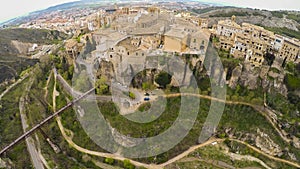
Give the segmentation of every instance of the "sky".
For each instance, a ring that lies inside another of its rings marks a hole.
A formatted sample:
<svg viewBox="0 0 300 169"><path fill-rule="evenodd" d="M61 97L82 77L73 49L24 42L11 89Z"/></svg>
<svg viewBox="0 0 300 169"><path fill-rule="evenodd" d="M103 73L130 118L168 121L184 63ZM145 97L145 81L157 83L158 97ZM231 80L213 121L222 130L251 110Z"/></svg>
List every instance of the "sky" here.
<svg viewBox="0 0 300 169"><path fill-rule="evenodd" d="M7 20L20 16L25 15L30 12L32 12L38 10L44 9L51 6L67 2L71 2L75 0L8 0L3 3L3 0L0 9L0 23ZM276 10L296 10L300 11L300 0L200 0L198 1L209 2L220 3L220 4L236 6L241 7L248 7L261 9Z"/></svg>
<svg viewBox="0 0 300 169"><path fill-rule="evenodd" d="M2 1L2 2L0 6L0 23L2 22L16 17L25 15L31 12L39 10L44 9L51 6L56 5L67 2L71 2L75 0L5 0L7 1Z"/></svg>

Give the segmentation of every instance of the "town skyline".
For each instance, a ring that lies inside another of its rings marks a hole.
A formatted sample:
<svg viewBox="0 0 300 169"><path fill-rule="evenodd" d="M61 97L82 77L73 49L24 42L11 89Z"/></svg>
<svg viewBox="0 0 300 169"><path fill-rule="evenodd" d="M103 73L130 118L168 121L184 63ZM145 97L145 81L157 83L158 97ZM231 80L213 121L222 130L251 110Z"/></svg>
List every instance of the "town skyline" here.
<svg viewBox="0 0 300 169"><path fill-rule="evenodd" d="M32 0L24 1L16 0L12 0L5 3L5 5L0 6L1 12L2 10L0 17L0 23L3 23L13 19L19 17L25 16L33 12L46 9L55 6L60 5L65 3L76 2L79 0L48 0L36 1ZM230 6L246 8L252 8L270 10L292 10L299 11L300 9L300 1L294 0L282 0L274 2L270 0L262 1L257 0L247 1L243 0L238 2L234 0L195 0L200 2L214 4L224 6ZM18 6L14 5L18 3ZM79 1L83 1L85 0L81 0ZM118 2L120 1L115 1Z"/></svg>

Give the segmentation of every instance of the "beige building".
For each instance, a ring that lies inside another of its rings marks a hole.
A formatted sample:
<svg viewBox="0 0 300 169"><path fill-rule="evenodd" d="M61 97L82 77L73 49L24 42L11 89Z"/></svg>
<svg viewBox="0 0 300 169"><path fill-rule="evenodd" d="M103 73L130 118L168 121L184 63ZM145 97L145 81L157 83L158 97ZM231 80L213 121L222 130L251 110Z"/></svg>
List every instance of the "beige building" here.
<svg viewBox="0 0 300 169"><path fill-rule="evenodd" d="M164 34L164 50L172 52L172 51L179 52L184 52L187 48L188 47L189 33L182 29L174 28Z"/></svg>
<svg viewBox="0 0 300 169"><path fill-rule="evenodd" d="M278 54L280 58L282 58L287 61L295 62L300 59L300 44L299 40L293 39L286 39L288 38L284 39L283 45L282 45L281 49L280 49Z"/></svg>
<svg viewBox="0 0 300 169"><path fill-rule="evenodd" d="M261 66L264 60L264 54L261 50L251 49L250 51L249 49L246 57L246 60L244 61L248 61L251 62L252 66L257 67Z"/></svg>
<svg viewBox="0 0 300 169"><path fill-rule="evenodd" d="M297 40L289 38L284 37L279 35L275 35L273 32L266 30L262 27L247 23L243 23L241 27L235 23L235 17L233 16L231 20L218 21L219 22L216 28L216 34L219 39L218 47L225 50L230 50L231 55L236 58L243 58L247 61L252 63L253 66L260 66L264 61L264 57L268 51L269 52L273 53L278 57L280 57L288 61L296 61L299 57L300 48L300 44Z"/></svg>
<svg viewBox="0 0 300 169"><path fill-rule="evenodd" d="M78 55L79 51L79 45L76 39L71 39L67 41L66 40L65 47L67 52L70 57L76 59Z"/></svg>
<svg viewBox="0 0 300 169"><path fill-rule="evenodd" d="M263 40L258 37L249 36L249 34L245 33L237 33L234 40L234 44L230 52L233 57L238 58L243 58L247 61L251 62L253 65L254 66L258 66L262 64L264 60L264 55L266 54L267 48L267 43Z"/></svg>
<svg viewBox="0 0 300 169"><path fill-rule="evenodd" d="M151 49L157 49L161 43L161 37L158 35L154 36L144 36L141 38L141 42L139 48L142 49L146 50Z"/></svg>
<svg viewBox="0 0 300 169"><path fill-rule="evenodd" d="M252 40L247 34L239 33L237 33L234 38L233 46L232 47L230 51L231 55L236 58L246 58L247 52L248 54L248 49L251 48Z"/></svg>
<svg viewBox="0 0 300 169"><path fill-rule="evenodd" d="M191 38L190 42L189 47L191 51L199 51L201 55L202 54L205 54L206 49L208 45L210 36L210 32L208 31L202 30L200 30L196 32L192 34L191 33Z"/></svg>
<svg viewBox="0 0 300 169"><path fill-rule="evenodd" d="M200 28L204 29L208 28L209 20L208 18L198 18L197 20L197 24Z"/></svg>
<svg viewBox="0 0 300 169"><path fill-rule="evenodd" d="M232 48L234 44L234 39L230 37L222 36L220 36L219 39L219 43L217 45L218 48L228 51L230 51L231 47Z"/></svg>
<svg viewBox="0 0 300 169"><path fill-rule="evenodd" d="M216 33L218 36L222 36L231 37L236 33L240 32L241 33L242 31L241 26L236 23L235 20L235 15L234 17L233 15L231 20L223 20L218 22Z"/></svg>

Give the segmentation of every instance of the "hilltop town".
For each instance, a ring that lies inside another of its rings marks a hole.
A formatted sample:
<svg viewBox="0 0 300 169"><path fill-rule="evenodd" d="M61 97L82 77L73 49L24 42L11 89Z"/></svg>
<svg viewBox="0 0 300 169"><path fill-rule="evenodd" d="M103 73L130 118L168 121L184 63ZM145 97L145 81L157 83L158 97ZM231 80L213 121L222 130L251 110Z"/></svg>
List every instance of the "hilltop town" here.
<svg viewBox="0 0 300 169"><path fill-rule="evenodd" d="M245 9L249 13L231 11L230 7L216 7L198 2L188 1L186 2L135 2L92 4L80 7L68 4L35 13L18 24L0 30L1 43L0 60L0 70L7 71L0 79L0 111L3 115L0 119L1 128L0 133L0 168L128 168L248 168L300 168L300 87L300 40L293 34L281 33L261 24L252 24L241 20L247 15L263 17L272 12L283 16L285 22L297 33L297 21L285 19L298 14L294 12L277 11L273 12ZM170 128L174 136L148 142L147 138L155 138L168 132ZM156 145L170 139L177 144L172 147ZM228 10L225 17L219 17L217 10ZM128 150L140 146L142 152ZM202 141L199 135L208 134ZM173 129L173 125L179 125L178 129ZM179 131L186 133L181 136Z"/></svg>

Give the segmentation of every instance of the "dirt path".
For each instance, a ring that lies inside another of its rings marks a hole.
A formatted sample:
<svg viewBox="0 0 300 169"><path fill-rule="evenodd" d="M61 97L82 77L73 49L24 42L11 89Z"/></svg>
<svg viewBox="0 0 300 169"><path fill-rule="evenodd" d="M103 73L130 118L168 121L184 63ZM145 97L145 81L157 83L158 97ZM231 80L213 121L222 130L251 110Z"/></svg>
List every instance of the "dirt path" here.
<svg viewBox="0 0 300 169"><path fill-rule="evenodd" d="M262 166L267 169L273 169L271 168L267 165L261 160L255 157L248 155L243 155L232 153L228 153L228 155L232 158L236 160L243 160L256 162L260 164Z"/></svg>
<svg viewBox="0 0 300 169"><path fill-rule="evenodd" d="M14 83L9 86L5 91L1 93L0 97L0 101L5 94L6 94L14 87L18 84L20 83L29 76L29 74L25 74L24 76L19 79Z"/></svg>
<svg viewBox="0 0 300 169"><path fill-rule="evenodd" d="M44 97L45 101L47 101L48 91L48 87L51 80L52 75L51 77L53 71L51 70L47 80L45 88L44 87L45 92Z"/></svg>
<svg viewBox="0 0 300 169"><path fill-rule="evenodd" d="M191 96L205 99L212 100L225 103L227 104L236 105L243 105L251 107L257 111L265 117L277 132L280 136L285 142L290 143L292 140L286 137L280 129L279 130L277 125L271 118L268 114L267 111L271 111L271 110L264 108L266 107L251 104L251 103L237 101L233 101L223 100L216 98L210 96L197 94L185 93L178 93L174 94L162 95L164 97L169 98L183 96Z"/></svg>
<svg viewBox="0 0 300 169"><path fill-rule="evenodd" d="M220 143L226 140L224 139L218 139L214 138L207 141L201 144L191 147L187 150L173 158L164 163L158 165L154 164L147 164L132 160L129 159L133 165L152 169L160 169L165 167L170 164L175 162L185 157L189 154L202 147L208 146L214 142L218 142ZM86 149L77 145L70 137L68 137L62 124L60 117L58 116L56 119L57 122L60 130L63 136L70 146L83 153L85 153L91 155L103 157L108 158L113 158L113 159L122 161L126 159L128 159L121 156L114 154L98 152ZM176 94L164 95L165 98L184 96L191 96L208 99L226 103L227 104L238 104L250 106L254 108L258 106L254 105L253 105L249 103L243 102L228 101L222 100L208 96L196 94L185 94L180 93ZM249 148L260 154L265 156L273 160L291 165L295 167L300 168L300 164L286 160L271 156L252 146L242 141L234 139L228 139L245 145ZM53 106L55 112L56 104L56 97L58 94L56 90L56 73L54 76L55 84L54 83L53 97ZM270 121L273 121L269 118L267 118L272 124L274 128L277 128L275 124ZM259 111L261 113L265 116L267 116L265 112ZM280 133L280 132L281 131L277 130L276 131Z"/></svg>

